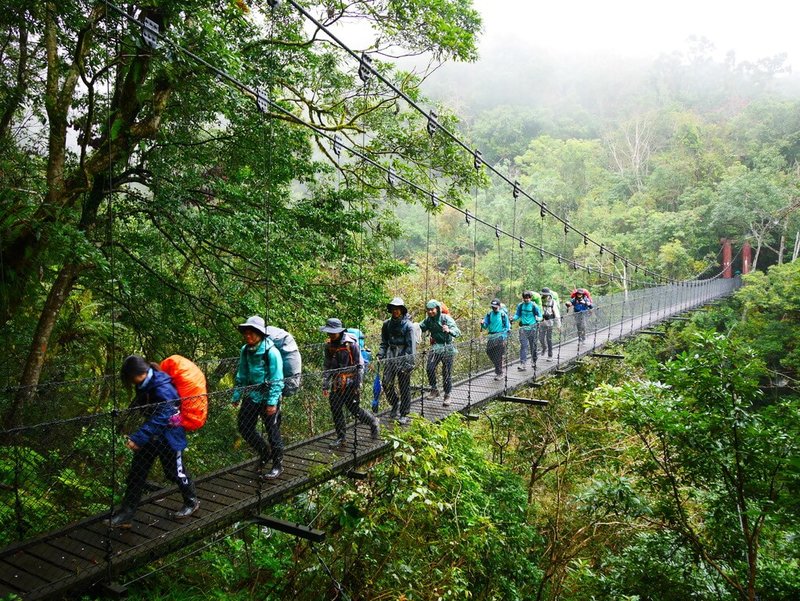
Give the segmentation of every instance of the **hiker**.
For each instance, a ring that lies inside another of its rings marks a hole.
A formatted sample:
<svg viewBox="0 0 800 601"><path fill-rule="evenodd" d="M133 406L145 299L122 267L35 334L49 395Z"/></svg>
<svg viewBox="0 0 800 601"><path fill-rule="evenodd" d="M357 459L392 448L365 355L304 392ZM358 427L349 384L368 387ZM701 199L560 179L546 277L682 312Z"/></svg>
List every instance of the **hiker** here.
<svg viewBox="0 0 800 601"><path fill-rule="evenodd" d="M579 342L585 341L586 337L586 321L591 312L593 305L591 300L591 296L587 290L583 288L578 288L571 293L571 301L565 303L567 309L572 308L575 315L575 319Z"/></svg>
<svg viewBox="0 0 800 601"><path fill-rule="evenodd" d="M494 380L501 380L503 375L503 360L505 355L508 333L510 330L510 323L507 313L503 310L500 300L496 298L490 302L490 310L484 317L480 325L481 330L487 330L488 336L486 348L486 352L493 363L495 371Z"/></svg>
<svg viewBox="0 0 800 601"><path fill-rule="evenodd" d="M183 464L183 452L187 446L185 430L174 417L179 416L179 395L169 375L163 372L156 363L148 363L142 356L132 355L124 359L120 374L124 384L135 387L136 395L133 405L148 416L136 432L127 437L126 445L134 454L127 478L126 491L120 508L109 520L111 527L130 528L138 504L144 491L148 474L156 458L160 460L166 478L177 485L183 497L183 507L171 515L176 519L183 519L195 513L200 505L194 485Z"/></svg>
<svg viewBox="0 0 800 601"><path fill-rule="evenodd" d="M271 480L277 478L283 471L283 443L280 430L281 420L280 402L284 387L284 374L282 357L271 338L267 334L267 329L263 318L257 315L250 317L238 326L244 342L241 348L232 401L234 406L241 404L238 415L238 431L242 437L259 455L259 473L271 458L272 466L268 473L261 475L262 479ZM268 444L256 430L256 425L260 417L267 430Z"/></svg>
<svg viewBox="0 0 800 601"><path fill-rule="evenodd" d="M540 348L543 354L547 352L547 361L551 363L553 355L553 346L552 339L554 327L561 328L561 318L559 309L557 296L549 288L545 287L541 289L542 319L538 327Z"/></svg>
<svg viewBox="0 0 800 601"><path fill-rule="evenodd" d="M346 424L343 409L346 408L361 423L370 426L372 439L376 441L379 437L379 420L371 413L360 407L359 402L364 365L357 337L346 331L340 319L330 317L324 326L319 328L328 338L324 351L323 395L328 397L336 434L336 438L330 445L331 449L342 447L345 441Z"/></svg>
<svg viewBox="0 0 800 601"><path fill-rule="evenodd" d="M391 407L390 417L405 425L410 421L408 417L411 405L411 375L415 365L416 344L412 323L408 315L408 311L402 298L396 297L386 305L386 310L392 316L383 322L381 333L381 341L378 356L384 363L382 386ZM397 392L395 388L395 379L399 388L399 407Z"/></svg>
<svg viewBox="0 0 800 601"><path fill-rule="evenodd" d="M511 322L519 321L520 357L520 363L517 368L522 371L527 369L528 352L530 348L532 368L535 368L537 360L537 346L538 324L542 317L542 312L540 306L533 299L534 295L533 291L527 290L522 293L523 302L517 304L515 314L511 318Z"/></svg>
<svg viewBox="0 0 800 601"><path fill-rule="evenodd" d="M458 351L453 342L461 333L454 319L448 314L442 313L442 305L436 299L430 299L426 305L426 318L419 324L421 331L430 333L432 346L428 356L426 370L430 388L428 400L439 399L436 370L438 364L442 363L443 389L444 393L443 406L449 406L452 388L452 371L454 359Z"/></svg>

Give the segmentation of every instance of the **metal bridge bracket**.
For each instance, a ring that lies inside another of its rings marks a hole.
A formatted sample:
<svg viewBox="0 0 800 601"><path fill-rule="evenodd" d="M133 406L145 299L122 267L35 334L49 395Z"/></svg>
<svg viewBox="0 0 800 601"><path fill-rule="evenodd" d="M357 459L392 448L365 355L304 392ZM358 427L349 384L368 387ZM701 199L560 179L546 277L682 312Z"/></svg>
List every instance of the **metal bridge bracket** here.
<svg viewBox="0 0 800 601"><path fill-rule="evenodd" d="M353 469L351 469L346 472L347 477L356 480L363 480L367 478L368 474L366 472Z"/></svg>
<svg viewBox="0 0 800 601"><path fill-rule="evenodd" d="M304 525L279 519L269 516L259 514L252 519L253 523L273 529L314 542L324 542L326 535L324 531L311 528Z"/></svg>
<svg viewBox="0 0 800 601"><path fill-rule="evenodd" d="M511 396L502 396L497 399L500 401L511 402L529 405L541 406L545 406L549 404L549 401L540 399L531 399L519 397Z"/></svg>
<svg viewBox="0 0 800 601"><path fill-rule="evenodd" d="M114 599L125 599L128 595L128 588L124 585L115 581L110 582L106 582L101 585L103 596Z"/></svg>
<svg viewBox="0 0 800 601"><path fill-rule="evenodd" d="M467 421L478 421L480 417L479 415L470 413L460 413L461 417Z"/></svg>
<svg viewBox="0 0 800 601"><path fill-rule="evenodd" d="M624 359L625 357L624 355L620 354L602 353L598 353L594 352L589 354L592 357L602 358L617 359Z"/></svg>
<svg viewBox="0 0 800 601"><path fill-rule="evenodd" d="M642 334L660 336L665 336L666 334L665 332L652 330L641 330L637 333Z"/></svg>

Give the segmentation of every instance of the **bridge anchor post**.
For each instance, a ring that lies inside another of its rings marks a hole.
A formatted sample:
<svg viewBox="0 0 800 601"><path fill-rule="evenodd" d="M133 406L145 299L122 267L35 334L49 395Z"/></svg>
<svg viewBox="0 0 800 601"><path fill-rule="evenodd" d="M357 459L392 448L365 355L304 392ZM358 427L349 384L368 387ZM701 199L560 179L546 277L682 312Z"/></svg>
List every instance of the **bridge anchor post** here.
<svg viewBox="0 0 800 601"><path fill-rule="evenodd" d="M300 524L283 520L269 516L258 514L252 520L253 523L273 529L314 542L323 542L326 536L326 532Z"/></svg>

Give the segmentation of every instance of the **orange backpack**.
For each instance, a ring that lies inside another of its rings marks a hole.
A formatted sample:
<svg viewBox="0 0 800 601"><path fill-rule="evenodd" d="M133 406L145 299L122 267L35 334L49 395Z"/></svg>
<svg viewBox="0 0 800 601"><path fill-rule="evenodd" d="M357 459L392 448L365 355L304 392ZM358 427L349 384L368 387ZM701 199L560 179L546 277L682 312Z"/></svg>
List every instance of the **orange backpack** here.
<svg viewBox="0 0 800 601"><path fill-rule="evenodd" d="M178 355L173 355L161 361L160 368L170 376L180 398L180 425L187 431L193 431L202 427L206 421L208 410L208 403L206 379L203 373L197 365L188 359Z"/></svg>

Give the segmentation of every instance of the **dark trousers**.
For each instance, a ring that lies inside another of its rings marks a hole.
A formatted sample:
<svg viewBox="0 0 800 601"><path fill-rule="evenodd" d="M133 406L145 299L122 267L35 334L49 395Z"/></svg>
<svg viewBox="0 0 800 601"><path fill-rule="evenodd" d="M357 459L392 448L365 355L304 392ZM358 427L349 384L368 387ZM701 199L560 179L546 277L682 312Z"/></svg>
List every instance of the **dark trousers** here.
<svg viewBox="0 0 800 601"><path fill-rule="evenodd" d="M528 350L530 349L531 360L535 363L537 359L537 338L538 334L537 329L542 326L535 326L530 329L526 329L520 328L519 332L520 344L520 363L525 364L528 359Z"/></svg>
<svg viewBox="0 0 800 601"><path fill-rule="evenodd" d="M396 379L399 389L399 412L400 416L406 416L410 412L411 402L411 371L399 369L399 366L391 364L391 361L387 361L384 371L382 385L387 399L391 406L391 414L395 416L398 412L398 395L394 385Z"/></svg>
<svg viewBox="0 0 800 601"><path fill-rule="evenodd" d="M588 316L587 312L583 311L575 313L575 318L578 337L579 341L584 341L586 338L586 323Z"/></svg>
<svg viewBox="0 0 800 601"><path fill-rule="evenodd" d="M280 407L272 416L265 415L266 405L261 403L255 403L246 397L242 402L238 416L238 431L245 441L257 452L262 463L266 463L271 458L274 463L281 463L283 455L283 444L280 431L281 417ZM269 446L256 429L260 417L267 430Z"/></svg>
<svg viewBox="0 0 800 601"><path fill-rule="evenodd" d="M498 338L496 339L489 339L487 342L486 351L494 366L495 372L498 375L502 375L503 371L503 363L506 347L506 342L505 338Z"/></svg>
<svg viewBox="0 0 800 601"><path fill-rule="evenodd" d="M445 394L450 394L452 387L452 372L454 355L434 352L430 352L427 359L426 371L430 387L435 390L438 390L437 381L436 369L439 363L442 363L443 386L443 390Z"/></svg>
<svg viewBox="0 0 800 601"><path fill-rule="evenodd" d="M539 342L543 355L546 351L548 357L552 357L553 353L553 345L552 341L553 335L553 327L545 325L543 323L538 325L538 334Z"/></svg>
<svg viewBox="0 0 800 601"><path fill-rule="evenodd" d="M347 386L341 390L331 390L329 394L329 401L335 429L338 438L344 438L346 431L346 423L343 409L346 407L351 414L362 424L369 425L373 423L374 417L368 412L360 407L358 389L352 386Z"/></svg>
<svg viewBox="0 0 800 601"><path fill-rule="evenodd" d="M194 505L196 498L194 485L189 476L184 470L182 452L173 450L166 441L160 437L156 437L134 453L127 479L127 487L122 506L134 509L138 505L145 487L147 477L157 457L160 460L166 479L178 485L186 505Z"/></svg>

